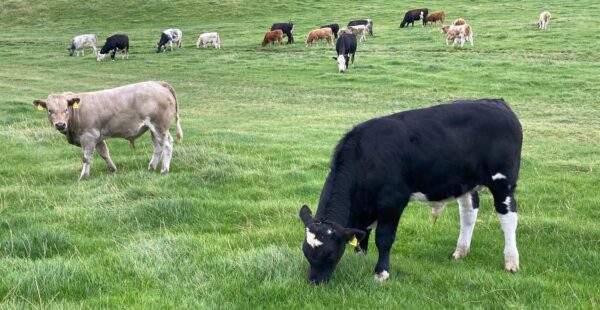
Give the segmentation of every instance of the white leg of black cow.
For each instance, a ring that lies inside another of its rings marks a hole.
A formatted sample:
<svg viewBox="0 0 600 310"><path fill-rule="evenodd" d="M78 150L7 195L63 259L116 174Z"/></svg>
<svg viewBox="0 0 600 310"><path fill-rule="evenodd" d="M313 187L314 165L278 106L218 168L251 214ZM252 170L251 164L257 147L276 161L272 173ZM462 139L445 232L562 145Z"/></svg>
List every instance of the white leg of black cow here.
<svg viewBox="0 0 600 310"><path fill-rule="evenodd" d="M96 150L100 156L104 159L107 165L110 172L116 172L116 169L117 170L115 165L110 157L108 146L107 146L105 141L104 140L99 142L96 146Z"/></svg>
<svg viewBox="0 0 600 310"><path fill-rule="evenodd" d="M87 143L82 142L82 159L83 165L79 180L83 180L88 178L89 176L89 172L92 160L92 158L96 143L95 142Z"/></svg>
<svg viewBox="0 0 600 310"><path fill-rule="evenodd" d="M151 135L154 148L153 154L149 164L148 169L150 171L155 171L161 156L163 147L161 146L163 145L162 136L151 131Z"/></svg>
<svg viewBox="0 0 600 310"><path fill-rule="evenodd" d="M504 251L505 263L505 270L511 272L517 272L519 269L519 255L516 243L517 216L516 212L509 211L509 212L505 214L497 213L497 215L504 233L505 245ZM507 199L511 199L508 196Z"/></svg>
<svg viewBox="0 0 600 310"><path fill-rule="evenodd" d="M445 206L445 203L441 202L433 202L430 204L432 208L432 218L434 223L436 223L443 210Z"/></svg>
<svg viewBox="0 0 600 310"><path fill-rule="evenodd" d="M452 256L453 259L459 259L467 256L469 251L473 233L477 218L478 212L478 194L476 192L465 194L457 199L459 205L460 223L460 234L457 242L457 246Z"/></svg>
<svg viewBox="0 0 600 310"><path fill-rule="evenodd" d="M173 139L169 132L168 131L163 140L163 158L161 170L161 174L165 174L165 173L169 172L170 166L170 162L172 157L173 143Z"/></svg>

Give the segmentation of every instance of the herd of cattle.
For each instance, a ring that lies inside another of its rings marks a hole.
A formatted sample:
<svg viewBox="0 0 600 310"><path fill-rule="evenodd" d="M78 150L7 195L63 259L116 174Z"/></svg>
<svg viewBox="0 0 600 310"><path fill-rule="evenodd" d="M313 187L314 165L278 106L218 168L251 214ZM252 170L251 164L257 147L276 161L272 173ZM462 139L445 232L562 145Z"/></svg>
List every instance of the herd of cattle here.
<svg viewBox="0 0 600 310"><path fill-rule="evenodd" d="M459 259L468 255L479 206L478 191L484 186L490 190L505 239L504 258L506 271L515 272L519 270L519 255L516 244L517 206L514 195L519 173L522 142L522 130L519 120L503 99L459 100L428 108L402 112L370 120L356 126L340 140L334 151L329 172L322 190L315 218L307 205L301 207L299 215L305 227L303 252L310 265L309 280L315 284L328 281L345 250L345 243L352 244L357 252L367 252L370 231L375 229L375 243L380 253L375 269L375 280L384 281L389 278L389 256L402 212L411 199L429 203L436 219L448 201L458 200L460 213L460 234L452 258ZM179 105L174 88L166 82L149 81L106 90L92 92L51 94L44 100L34 100L33 104L40 110L45 110L52 126L66 136L68 143L81 147L83 166L79 179L87 179L94 150L103 158L111 172L117 171L104 140L111 138L124 138L133 145L137 138L150 130L154 149L147 169L154 172L162 158L161 174L169 172L174 140L168 130L175 117L177 138L181 141L183 134L180 124ZM337 38L336 49L339 72L343 72L354 59L357 43L367 35L373 35L373 22L369 19L352 21L341 30L337 24L329 24L310 32L305 43L309 46L322 39L331 44ZM473 43L473 29L462 19L457 19L451 25L442 27L447 43ZM100 61L109 53L114 61L116 51L122 51L124 58L128 56L129 40L126 35L118 34L108 38L97 56ZM265 35L263 46L281 41L286 35L288 44L293 43L294 24L277 22ZM429 14L426 8L407 11L400 28L422 19L424 25L446 20L443 11ZM182 32L178 29L166 29L156 47L157 52L176 46L181 48ZM75 37L69 50L71 56L88 46L96 53L97 36L90 34ZM211 44L220 49L220 38L217 32L200 34L196 44L198 48ZM550 18L550 12L542 12L538 24L539 28L546 29Z"/></svg>

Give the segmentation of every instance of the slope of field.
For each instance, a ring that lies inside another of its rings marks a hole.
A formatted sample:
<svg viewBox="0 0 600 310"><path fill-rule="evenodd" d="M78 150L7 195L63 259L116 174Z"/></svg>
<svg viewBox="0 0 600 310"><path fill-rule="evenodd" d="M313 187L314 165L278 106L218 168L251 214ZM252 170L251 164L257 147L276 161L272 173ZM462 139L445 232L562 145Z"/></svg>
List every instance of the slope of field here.
<svg viewBox="0 0 600 310"><path fill-rule="evenodd" d="M232 0L210 1L59 1L7 0L0 2L0 143L0 308L244 308L599 308L600 299L600 190L600 82L600 35L596 26L600 16L598 1L479 1L428 1L429 12L444 10L449 21L463 16L475 31L475 47L447 48L438 26L398 28L402 16L414 3L399 1L260 1ZM297 213L302 202L315 208L335 143L353 125L373 117L462 98L504 98L520 118L525 132L521 176L516 196L519 206L518 242L522 270L514 275L503 272L503 238L488 192L484 192L470 255L461 261L448 260L458 237L459 220L456 203L451 203L434 226L427 205L413 202L403 215L391 256L391 279L381 286L371 278L378 254L373 243L367 256L353 255L349 248L328 285L314 286L306 282L307 264L300 249L304 230ZM184 141L175 144L170 174L163 176L145 171L152 149L149 135L143 136L132 151L124 139L107 142L119 172L111 176L100 156L95 156L89 181L77 182L81 166L80 153L49 125L43 112L35 112L31 102L56 92L97 90L145 80L165 80L174 86L180 102ZM305 48L302 42L310 29L333 22L344 24L356 18L373 18L375 35L359 45L355 65L345 74L338 74L332 46ZM128 33L131 41L130 60L98 63L86 50L86 57L69 57L66 50L73 35L96 32L100 41L114 33ZM296 45L260 49L261 39L272 23L292 20L296 25ZM174 27L183 29L183 49L156 55L154 48L163 29ZM194 45L199 32L220 31L223 50L197 50ZM534 26L542 9L553 12L548 31L540 31Z"/></svg>

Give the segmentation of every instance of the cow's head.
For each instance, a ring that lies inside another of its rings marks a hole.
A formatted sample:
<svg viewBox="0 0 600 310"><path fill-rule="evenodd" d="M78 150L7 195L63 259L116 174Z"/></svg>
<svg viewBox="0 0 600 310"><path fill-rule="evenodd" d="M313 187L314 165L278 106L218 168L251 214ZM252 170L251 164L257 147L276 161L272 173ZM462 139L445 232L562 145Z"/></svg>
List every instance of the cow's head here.
<svg viewBox="0 0 600 310"><path fill-rule="evenodd" d="M447 26L442 26L441 30L442 30L443 33L448 33L448 31L450 26L445 25Z"/></svg>
<svg viewBox="0 0 600 310"><path fill-rule="evenodd" d="M299 215L305 226L305 237L302 248L305 256L310 264L310 268L308 276L309 281L317 284L329 281L334 270L344 253L347 244L355 238L360 241L365 235L365 232L357 229L345 228L333 222L320 221L314 219L308 206L302 205Z"/></svg>
<svg viewBox="0 0 600 310"><path fill-rule="evenodd" d="M66 132L68 124L69 116L69 108L75 104L79 104L80 99L75 97L72 93L65 93L58 95L49 95L46 101L40 100L34 100L33 103L38 109L45 109L47 112L49 122L58 130L63 133Z"/></svg>
<svg viewBox="0 0 600 310"><path fill-rule="evenodd" d="M162 47L159 42L156 46L156 53L160 53L162 51Z"/></svg>
<svg viewBox="0 0 600 310"><path fill-rule="evenodd" d="M338 55L338 57L332 57L337 61L339 73L344 73L347 69L347 64L348 62L345 55Z"/></svg>
<svg viewBox="0 0 600 310"><path fill-rule="evenodd" d="M101 61L105 58L107 54L98 53L97 57L97 61Z"/></svg>

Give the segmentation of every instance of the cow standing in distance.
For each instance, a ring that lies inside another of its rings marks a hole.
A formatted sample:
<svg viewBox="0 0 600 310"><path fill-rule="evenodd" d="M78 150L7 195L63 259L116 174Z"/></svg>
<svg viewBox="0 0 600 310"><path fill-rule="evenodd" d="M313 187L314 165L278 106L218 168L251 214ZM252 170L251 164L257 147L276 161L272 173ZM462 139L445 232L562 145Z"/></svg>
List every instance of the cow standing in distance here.
<svg viewBox="0 0 600 310"><path fill-rule="evenodd" d="M450 39L454 42L452 46L455 46L457 42L460 42L460 47L464 46L465 41L470 42L471 46L475 45L474 44L473 39L473 28L468 24L464 23L460 25L442 26L442 30L446 35L446 44L448 47Z"/></svg>
<svg viewBox="0 0 600 310"><path fill-rule="evenodd" d="M437 21L439 21L443 24L445 20L445 15L443 11L438 11L440 12L435 12L428 15L427 16L425 19L425 25L428 23L433 23L437 24Z"/></svg>
<svg viewBox="0 0 600 310"><path fill-rule="evenodd" d="M105 43L100 52L97 56L97 61L102 61L106 56L109 52L111 54L111 58L114 62L116 52L119 50L123 53L122 59L128 58L129 44L129 40L127 35L123 34L117 34L107 38Z"/></svg>
<svg viewBox="0 0 600 310"><path fill-rule="evenodd" d="M545 11L540 14L538 22L538 27L541 29L547 29L551 16L550 12L546 11Z"/></svg>
<svg viewBox="0 0 600 310"><path fill-rule="evenodd" d="M355 26L349 26L341 29L339 33L344 33L353 34L359 38L359 42L366 41L366 36L368 32L368 26L366 25L357 25Z"/></svg>
<svg viewBox="0 0 600 310"><path fill-rule="evenodd" d="M280 29L276 29L276 30L266 32L266 33L262 42L262 47L264 47L268 45L272 46L275 42L278 42L281 47L283 38L283 33Z"/></svg>
<svg viewBox="0 0 600 310"><path fill-rule="evenodd" d="M181 48L182 40L182 31L179 29L173 28L162 31L160 39L156 47L156 52L159 53L163 50L166 50L166 46L168 43L171 51L173 51L173 42L177 45L178 48Z"/></svg>
<svg viewBox="0 0 600 310"><path fill-rule="evenodd" d="M459 259L468 255L479 206L478 191L483 185L490 190L504 237L504 267L507 272L519 271L519 255L516 244L517 204L514 195L519 172L522 143L522 130L519 120L503 99L481 99L477 100L463 100L422 109L402 112L370 120L356 126L342 138L336 147L330 165L330 170L322 190L315 218L307 205L302 206L299 215L305 226L304 253L310 265L309 280L315 283L328 282L349 241L360 242L356 250L366 252L371 229L375 228L375 243L379 251L379 256L374 272L375 281L385 281L390 276L389 254L395 239L400 216L411 199L426 202L432 206L434 216L439 215L447 201L458 199L460 215L460 234L452 258Z"/></svg>
<svg viewBox="0 0 600 310"><path fill-rule="evenodd" d="M332 57L337 61L339 73L344 73L348 68L350 59L353 65L357 46L356 37L353 33L341 33L336 43L336 47L337 57Z"/></svg>
<svg viewBox="0 0 600 310"><path fill-rule="evenodd" d="M426 8L418 8L420 9L415 9L407 11L405 14L404 18L400 24L400 28L404 28L410 24L414 27L414 22L420 20L424 21L423 22L423 26L427 25L426 24L426 19L428 15L428 9Z"/></svg>
<svg viewBox="0 0 600 310"><path fill-rule="evenodd" d="M276 30L278 29L282 31L284 35L286 35L288 39L287 44L290 44L294 42L293 34L294 30L294 24L290 22L288 23L276 23L272 25L271 30L271 31Z"/></svg>
<svg viewBox="0 0 600 310"><path fill-rule="evenodd" d="M334 39L336 39L338 38L339 26L337 23L333 23L333 24L326 25L319 27L322 28L331 28L332 30L333 36L334 34Z"/></svg>
<svg viewBox="0 0 600 310"><path fill-rule="evenodd" d="M318 28L320 29L315 29L310 32L307 36L306 42L305 43L305 47L308 47L313 45L311 44L317 43L318 45L318 41L324 39L329 44L333 44L333 32L331 28Z"/></svg>
<svg viewBox="0 0 600 310"><path fill-rule="evenodd" d="M175 92L169 83L158 81L148 81L100 91L80 93L67 92L60 94L50 94L46 100L34 100L34 105L47 111L50 123L60 132L66 136L69 143L81 147L83 166L79 179L82 180L88 177L93 154L95 149L106 162L110 171L115 172L116 168L110 156L105 140L111 138L123 138L130 141L133 147L134 141L148 130L150 130L154 147L154 151L148 167L151 172L155 170L161 157L162 161L161 174L169 172L173 146L173 139L169 132L169 128L174 115L176 120L176 131L178 140L182 139L183 133L180 125L178 103Z"/></svg>
<svg viewBox="0 0 600 310"><path fill-rule="evenodd" d="M198 38L196 45L197 48L201 48L199 47L205 48L208 44L212 44L215 48L216 49L221 49L221 42L220 35L216 32L210 32L206 33L202 33Z"/></svg>
<svg viewBox="0 0 600 310"><path fill-rule="evenodd" d="M369 35L372 36L373 36L373 23L371 19L363 19L359 20L354 20L349 22L347 26L347 27L363 25L367 26Z"/></svg>
<svg viewBox="0 0 600 310"><path fill-rule="evenodd" d="M81 50L83 56L85 56L84 49L87 48L91 48L93 51L93 55L96 56L97 54L97 38L95 34L83 34L85 35L80 35L73 38L71 45L69 49L69 56L73 56L74 53L76 53L78 57Z"/></svg>

